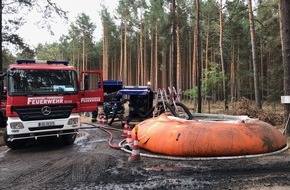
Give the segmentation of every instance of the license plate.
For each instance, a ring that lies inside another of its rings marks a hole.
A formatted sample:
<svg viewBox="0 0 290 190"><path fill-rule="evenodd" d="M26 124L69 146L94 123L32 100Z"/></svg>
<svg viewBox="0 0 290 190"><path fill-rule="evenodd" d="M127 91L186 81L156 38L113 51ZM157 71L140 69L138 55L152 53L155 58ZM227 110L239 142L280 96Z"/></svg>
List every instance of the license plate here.
<svg viewBox="0 0 290 190"><path fill-rule="evenodd" d="M38 126L41 127L50 126L54 126L55 124L55 122L42 122L38 123Z"/></svg>

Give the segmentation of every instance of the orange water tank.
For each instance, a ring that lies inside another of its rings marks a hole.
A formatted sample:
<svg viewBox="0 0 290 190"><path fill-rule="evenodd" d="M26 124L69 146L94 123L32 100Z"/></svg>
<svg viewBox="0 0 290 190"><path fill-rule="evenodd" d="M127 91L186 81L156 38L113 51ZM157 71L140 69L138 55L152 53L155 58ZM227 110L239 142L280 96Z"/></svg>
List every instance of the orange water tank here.
<svg viewBox="0 0 290 190"><path fill-rule="evenodd" d="M139 146L142 148L156 153L173 156L194 157L230 156L247 155L267 153L282 149L287 146L287 142L281 132L271 125L262 121L255 119L239 120L217 121L193 120L187 120L174 117L163 114L163 115L154 118L148 119L138 124L138 130ZM133 138L135 138L135 133L133 128L132 133Z"/></svg>

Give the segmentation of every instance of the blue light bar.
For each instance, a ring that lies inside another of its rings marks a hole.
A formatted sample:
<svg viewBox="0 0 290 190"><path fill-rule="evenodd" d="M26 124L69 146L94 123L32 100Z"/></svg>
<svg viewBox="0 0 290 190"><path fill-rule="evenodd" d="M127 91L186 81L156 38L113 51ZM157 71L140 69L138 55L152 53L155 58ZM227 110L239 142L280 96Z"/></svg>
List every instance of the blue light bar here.
<svg viewBox="0 0 290 190"><path fill-rule="evenodd" d="M16 60L17 65L18 64L27 63L35 63L35 60Z"/></svg>
<svg viewBox="0 0 290 190"><path fill-rule="evenodd" d="M51 64L62 64L67 66L69 62L67 61L54 61L38 60L16 60L17 65L18 64L23 64L23 63L25 64L32 63L36 63Z"/></svg>
<svg viewBox="0 0 290 190"><path fill-rule="evenodd" d="M62 64L67 66L69 63L68 61L47 61L47 64Z"/></svg>

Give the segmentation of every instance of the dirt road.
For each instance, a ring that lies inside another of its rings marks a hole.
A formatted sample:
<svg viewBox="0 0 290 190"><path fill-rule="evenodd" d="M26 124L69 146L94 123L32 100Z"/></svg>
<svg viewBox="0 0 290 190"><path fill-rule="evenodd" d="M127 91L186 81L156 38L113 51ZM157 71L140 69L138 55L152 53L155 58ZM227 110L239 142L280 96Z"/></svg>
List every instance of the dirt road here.
<svg viewBox="0 0 290 190"><path fill-rule="evenodd" d="M57 139L46 139L30 145L25 148L17 150L11 150L4 146L0 146L0 169L1 173L0 177L1 189L9 190L10 189L79 189L262 189L290 189L290 150L275 155L252 158L234 159L198 160L184 161L142 157L140 162L134 163L127 161L131 155L119 149L110 148L108 144L109 134L100 129L85 129L77 139L74 145L65 147L61 145ZM114 130L110 130L114 137L113 144L117 146L123 138L120 131ZM116 128L122 129L115 125Z"/></svg>

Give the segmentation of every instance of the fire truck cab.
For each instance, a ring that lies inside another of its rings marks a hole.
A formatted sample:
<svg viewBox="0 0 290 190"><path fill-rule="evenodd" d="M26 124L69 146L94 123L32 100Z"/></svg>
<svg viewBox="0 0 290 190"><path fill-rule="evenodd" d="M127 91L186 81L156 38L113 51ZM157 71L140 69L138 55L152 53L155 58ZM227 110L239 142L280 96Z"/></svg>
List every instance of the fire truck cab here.
<svg viewBox="0 0 290 190"><path fill-rule="evenodd" d="M103 78L101 70L88 70L80 72L79 77L76 70L73 66L69 66L67 61L50 61L28 60L17 60L15 64L11 64L6 72L1 77L0 86L1 104L0 123L4 128L4 140L7 146L11 148L19 148L25 145L28 139L37 139L42 137L55 136L60 138L64 145L73 144L77 135L78 131L81 127L80 117L82 112L90 112L96 109L100 105L102 105L104 100L103 91ZM4 86L7 86L6 91L4 90Z"/></svg>

